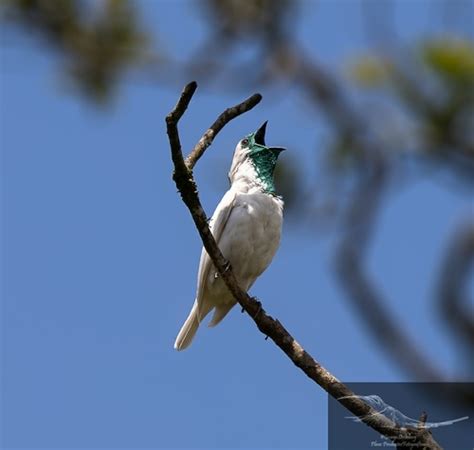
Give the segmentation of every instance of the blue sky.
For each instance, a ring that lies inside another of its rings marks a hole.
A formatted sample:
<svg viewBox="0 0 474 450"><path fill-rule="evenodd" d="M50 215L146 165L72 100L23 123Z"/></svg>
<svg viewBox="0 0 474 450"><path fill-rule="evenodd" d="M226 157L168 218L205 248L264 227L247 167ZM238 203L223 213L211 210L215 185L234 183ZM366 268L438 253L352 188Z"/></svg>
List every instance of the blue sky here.
<svg viewBox="0 0 474 450"><path fill-rule="evenodd" d="M195 228L171 181L171 165L163 118L174 104L182 86L174 83L126 83L113 107L102 112L60 88L53 55L22 39L1 46L2 252L2 434L4 448L66 448L307 447L326 448L326 394L306 378L237 308L215 329L202 328L189 351L178 353L172 349L173 341L192 304L201 245ZM280 319L313 356L343 381L405 381L409 379L371 338L343 296L330 267L334 241L287 223L275 261L251 291L262 300L268 312ZM468 212L469 199L438 180L427 177L403 191L392 194L380 222L368 266L390 299L390 307L409 330L416 328L424 333L411 334L421 348L451 375L460 368L446 333L432 305L432 283L438 258L452 230ZM303 167L313 160L314 147L321 130L301 115L302 99L291 92L272 102L262 87L263 103L235 121L221 133L194 171L205 208L210 215L225 190L227 169L236 140L269 119L267 139L270 143L292 147L294 129L299 129L299 142L279 160L294 159ZM321 2L319 9L306 2L307 12L298 32L302 40L318 42L313 48L323 62L338 70L348 57L368 49L358 2ZM203 27L189 2L139 2L147 25L158 30L161 41L177 49L202 37ZM199 90L181 126L184 148L189 149L221 110L252 93ZM428 2L397 2L396 16L399 33L405 42L441 29ZM178 31L174 24L183 18L185 24Z"/></svg>

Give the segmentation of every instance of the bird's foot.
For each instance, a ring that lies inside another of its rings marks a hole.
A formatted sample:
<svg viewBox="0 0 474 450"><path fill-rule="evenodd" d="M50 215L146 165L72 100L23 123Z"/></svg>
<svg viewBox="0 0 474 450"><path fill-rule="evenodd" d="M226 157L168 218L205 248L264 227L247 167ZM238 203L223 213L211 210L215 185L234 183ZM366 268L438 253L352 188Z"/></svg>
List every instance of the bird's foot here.
<svg viewBox="0 0 474 450"><path fill-rule="evenodd" d="M226 261L224 268L224 272L226 272L230 270L231 266L229 261ZM214 279L218 279L220 276L219 272L217 270L214 275Z"/></svg>
<svg viewBox="0 0 474 450"><path fill-rule="evenodd" d="M258 308L255 314L252 316L254 320L256 319L263 309L262 306L261 302L256 298L258 297L253 297L253 301L254 300L257 302L258 306ZM242 314L243 312L244 314L245 310L242 306L241 311Z"/></svg>
<svg viewBox="0 0 474 450"><path fill-rule="evenodd" d="M255 297L254 296L254 300L257 302L258 306L257 312L254 314L253 319L255 320L261 312L262 310L262 305L260 301Z"/></svg>

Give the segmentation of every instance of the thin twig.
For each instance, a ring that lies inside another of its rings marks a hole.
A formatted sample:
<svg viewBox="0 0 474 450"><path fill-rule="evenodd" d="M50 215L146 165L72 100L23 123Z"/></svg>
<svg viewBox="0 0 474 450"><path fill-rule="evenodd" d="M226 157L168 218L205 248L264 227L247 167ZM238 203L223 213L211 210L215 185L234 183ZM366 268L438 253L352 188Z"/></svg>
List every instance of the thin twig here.
<svg viewBox="0 0 474 450"><path fill-rule="evenodd" d="M185 160L187 168L191 171L199 159L210 145L216 136L225 125L233 119L250 110L260 102L262 98L261 94L258 93L253 95L246 100L232 107L230 107L224 111L203 135L192 151Z"/></svg>
<svg viewBox="0 0 474 450"><path fill-rule="evenodd" d="M260 331L274 341L277 346L290 358L293 363L347 409L376 431L387 437L399 445L405 443L417 443L427 449L440 450L441 448L433 439L430 433L424 430L400 428L384 416L376 413L373 409L313 358L291 335L280 322L267 314L259 301L249 295L240 288L229 264L220 251L209 229L205 214L199 199L196 186L191 171L184 161L179 140L177 125L180 118L186 109L195 91L195 83L186 86L175 109L166 117L167 129L175 169L173 177L184 202L190 211L206 250L223 280L236 300L254 321ZM220 129L235 116L229 115L223 117ZM200 152L195 161L201 156L209 144ZM234 107L240 110L241 104Z"/></svg>

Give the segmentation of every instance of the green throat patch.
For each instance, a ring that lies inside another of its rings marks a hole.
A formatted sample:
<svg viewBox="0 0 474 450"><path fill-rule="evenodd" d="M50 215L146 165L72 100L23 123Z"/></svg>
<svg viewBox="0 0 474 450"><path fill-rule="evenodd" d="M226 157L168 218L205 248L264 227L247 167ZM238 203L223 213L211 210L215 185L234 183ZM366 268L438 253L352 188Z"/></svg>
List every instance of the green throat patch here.
<svg viewBox="0 0 474 450"><path fill-rule="evenodd" d="M271 194L276 195L273 175L277 160L281 149L268 147L255 142L255 132L245 137L248 141L249 155L258 177L262 184L264 192Z"/></svg>

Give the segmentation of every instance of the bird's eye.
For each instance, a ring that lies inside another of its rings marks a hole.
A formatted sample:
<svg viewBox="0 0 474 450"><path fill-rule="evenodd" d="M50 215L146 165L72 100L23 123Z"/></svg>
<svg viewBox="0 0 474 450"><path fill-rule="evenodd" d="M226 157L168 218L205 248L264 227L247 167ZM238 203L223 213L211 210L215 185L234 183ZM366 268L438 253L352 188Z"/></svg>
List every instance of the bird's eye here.
<svg viewBox="0 0 474 450"><path fill-rule="evenodd" d="M244 147L247 147L249 143L249 140L246 138L245 138L241 141L241 145Z"/></svg>

